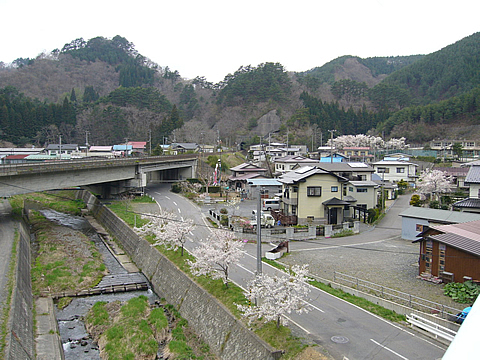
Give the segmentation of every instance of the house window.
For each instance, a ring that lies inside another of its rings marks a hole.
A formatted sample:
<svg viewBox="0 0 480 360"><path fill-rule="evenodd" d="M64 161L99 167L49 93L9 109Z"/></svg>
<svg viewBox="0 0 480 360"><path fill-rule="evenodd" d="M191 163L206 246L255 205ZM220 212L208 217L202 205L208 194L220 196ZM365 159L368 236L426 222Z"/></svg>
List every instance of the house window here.
<svg viewBox="0 0 480 360"><path fill-rule="evenodd" d="M365 193L369 190L367 188L357 188L357 193Z"/></svg>
<svg viewBox="0 0 480 360"><path fill-rule="evenodd" d="M397 173L405 173L405 168L403 167L397 167L396 170Z"/></svg>
<svg viewBox="0 0 480 360"><path fill-rule="evenodd" d="M389 170L391 169L384 167L378 167L377 172L380 173L389 173Z"/></svg>
<svg viewBox="0 0 480 360"><path fill-rule="evenodd" d="M338 192L338 186L332 186L331 188L331 192Z"/></svg>
<svg viewBox="0 0 480 360"><path fill-rule="evenodd" d="M298 192L298 186L293 186L292 189L293 192L296 193Z"/></svg>
<svg viewBox="0 0 480 360"><path fill-rule="evenodd" d="M416 224L416 232L423 232L424 228L424 225L420 224Z"/></svg>
<svg viewBox="0 0 480 360"><path fill-rule="evenodd" d="M307 196L320 196L322 195L322 191L321 187L317 186L313 187L307 187Z"/></svg>
<svg viewBox="0 0 480 360"><path fill-rule="evenodd" d="M349 192L353 192L354 188L353 190L353 187L349 187Z"/></svg>

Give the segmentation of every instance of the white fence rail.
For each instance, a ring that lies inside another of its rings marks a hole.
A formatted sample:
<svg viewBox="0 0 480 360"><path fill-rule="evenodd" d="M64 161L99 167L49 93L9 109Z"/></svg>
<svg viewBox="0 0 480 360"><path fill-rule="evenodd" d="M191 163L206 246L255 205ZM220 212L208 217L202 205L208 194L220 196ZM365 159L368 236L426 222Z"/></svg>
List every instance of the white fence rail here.
<svg viewBox="0 0 480 360"><path fill-rule="evenodd" d="M449 329L433 322L418 316L412 313L412 314L406 316L409 323L430 333L434 334L436 338L440 337L451 342L454 338L457 333L453 330Z"/></svg>

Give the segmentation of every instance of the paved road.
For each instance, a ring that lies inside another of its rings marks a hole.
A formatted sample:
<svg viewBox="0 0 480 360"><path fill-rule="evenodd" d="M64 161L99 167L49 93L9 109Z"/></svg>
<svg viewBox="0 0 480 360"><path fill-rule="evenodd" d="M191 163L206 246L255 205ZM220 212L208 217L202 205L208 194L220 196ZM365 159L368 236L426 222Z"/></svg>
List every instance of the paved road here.
<svg viewBox="0 0 480 360"><path fill-rule="evenodd" d="M445 351L444 346L413 331L400 325L389 322L351 304L312 287L309 303L312 310L307 314L298 315L293 313L289 318L294 324L293 328L303 336L326 348L331 355L338 359L440 359ZM206 225L200 208L182 197L169 191L169 186L163 185L150 185L147 189L148 193L154 197L163 209L176 212L179 216L192 218L198 225ZM377 228L366 233L353 237L340 238L336 245L375 241L399 235L400 229L398 221L398 214L405 206L405 202L409 199L400 198ZM256 269L256 245L247 244L246 255L239 266L233 268L230 275L231 279L241 286L245 286L246 282L254 277L254 273ZM187 249L196 246L197 239L207 237L210 230L204 226L197 226L192 241L186 244ZM279 271L264 263L263 268L264 273L273 274ZM312 246L312 243L295 242L295 246Z"/></svg>

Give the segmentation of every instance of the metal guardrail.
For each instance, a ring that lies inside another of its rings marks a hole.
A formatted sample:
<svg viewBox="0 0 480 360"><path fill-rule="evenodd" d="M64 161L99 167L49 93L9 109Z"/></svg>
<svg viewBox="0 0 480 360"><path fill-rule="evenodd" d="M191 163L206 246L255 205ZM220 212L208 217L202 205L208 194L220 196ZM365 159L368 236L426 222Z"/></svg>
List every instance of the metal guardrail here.
<svg viewBox="0 0 480 360"><path fill-rule="evenodd" d="M334 270L333 281L360 290L373 294L377 296L425 313L430 313L435 314L444 319L451 320L452 316L462 311L462 310L451 307L418 297L414 295L406 293L387 287L380 285L335 271Z"/></svg>
<svg viewBox="0 0 480 360"><path fill-rule="evenodd" d="M456 334L456 331L447 328L428 320L416 315L412 313L412 314L406 316L409 323L426 331L435 335L435 339L436 338L440 337L451 342L454 338Z"/></svg>

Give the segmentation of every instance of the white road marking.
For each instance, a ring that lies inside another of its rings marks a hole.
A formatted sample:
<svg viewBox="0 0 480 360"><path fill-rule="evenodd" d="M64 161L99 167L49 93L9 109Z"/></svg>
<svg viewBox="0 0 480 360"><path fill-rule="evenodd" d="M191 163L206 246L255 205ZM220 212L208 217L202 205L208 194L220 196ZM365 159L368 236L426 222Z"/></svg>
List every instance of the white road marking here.
<svg viewBox="0 0 480 360"><path fill-rule="evenodd" d="M337 248L346 247L358 246L372 244L378 243L394 239L399 237L396 236L391 238L374 241L351 244L339 245L326 246L317 248L299 249L290 250L290 252L298 252L305 251L320 250L333 249Z"/></svg>
<svg viewBox="0 0 480 360"><path fill-rule="evenodd" d="M155 192L155 194L162 195L160 192Z"/></svg>
<svg viewBox="0 0 480 360"><path fill-rule="evenodd" d="M372 342L386 350L387 350L401 358L402 359L407 360L409 359L405 357L394 351L383 345L372 339L370 339Z"/></svg>
<svg viewBox="0 0 480 360"><path fill-rule="evenodd" d="M255 274L255 273L241 265L237 264L237 266L241 268L251 274Z"/></svg>
<svg viewBox="0 0 480 360"><path fill-rule="evenodd" d="M178 208L178 211L181 215L181 210L182 209Z"/></svg>
<svg viewBox="0 0 480 360"><path fill-rule="evenodd" d="M173 203L175 206L178 206L176 202L174 200Z"/></svg>
<svg viewBox="0 0 480 360"><path fill-rule="evenodd" d="M170 200L170 197L166 196L164 197L169 200Z"/></svg>

